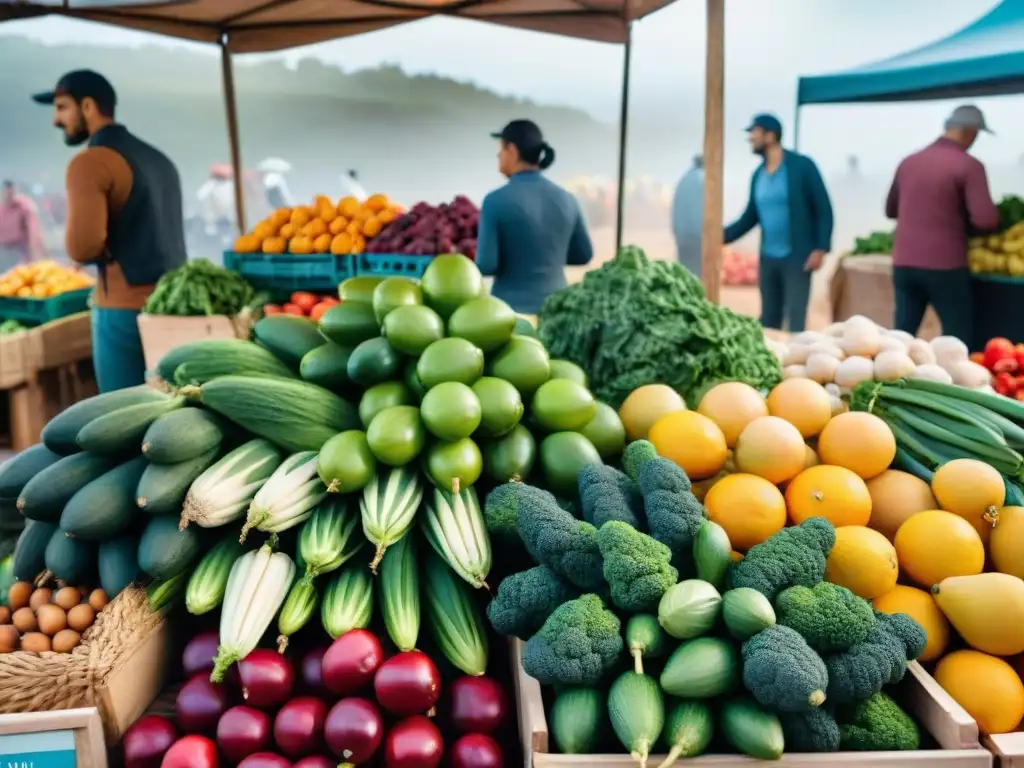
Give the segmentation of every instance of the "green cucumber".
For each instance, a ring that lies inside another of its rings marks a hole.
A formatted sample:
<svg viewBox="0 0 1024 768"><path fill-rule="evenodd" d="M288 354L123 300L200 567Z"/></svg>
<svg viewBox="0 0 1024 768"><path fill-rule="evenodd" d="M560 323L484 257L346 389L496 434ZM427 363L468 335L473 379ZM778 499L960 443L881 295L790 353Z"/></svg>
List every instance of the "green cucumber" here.
<svg viewBox="0 0 1024 768"><path fill-rule="evenodd" d="M179 601L185 592L188 576L187 572L182 572L168 579L156 579L147 588L147 595L150 608L155 611L161 611Z"/></svg>
<svg viewBox="0 0 1024 768"><path fill-rule="evenodd" d="M293 373L267 349L245 339L221 339L207 338L185 343L173 348L160 359L156 367L157 374L166 383L176 383L179 379L186 383L203 383L212 378L229 373L243 373L273 375L281 377L294 377ZM179 371L186 363L188 368Z"/></svg>
<svg viewBox="0 0 1024 768"><path fill-rule="evenodd" d="M253 334L256 341L292 370L296 371L300 369L302 358L310 351L324 344L326 340L317 329L317 325L307 318L290 315L280 314L263 317L253 326Z"/></svg>
<svg viewBox="0 0 1024 768"><path fill-rule="evenodd" d="M682 698L701 699L713 698L729 693L739 685L741 661L735 648L729 641L712 637L701 637L682 643L670 656L660 676L661 686L665 693Z"/></svg>
<svg viewBox="0 0 1024 768"><path fill-rule="evenodd" d="M693 555L698 578L711 584L721 592L725 587L727 576L732 563L732 547L725 529L713 521L705 520L693 541Z"/></svg>
<svg viewBox="0 0 1024 768"><path fill-rule="evenodd" d="M552 706L549 724L551 735L558 750L563 754L580 754L585 755L596 754L603 737L602 731L606 724L607 709L604 693L592 688L565 688L558 693Z"/></svg>
<svg viewBox="0 0 1024 768"><path fill-rule="evenodd" d="M784 750L784 733L778 717L760 706L752 699L741 698L727 701L722 705L720 715L720 726L725 739L742 754L761 760L777 760L782 757Z"/></svg>
<svg viewBox="0 0 1024 768"><path fill-rule="evenodd" d="M109 599L112 599L131 584L139 580L141 574L137 560L138 538L134 533L127 533L104 541L99 544L97 557L99 577L99 583Z"/></svg>
<svg viewBox="0 0 1024 768"><path fill-rule="evenodd" d="M66 504L60 518L60 527L69 537L98 541L118 534L131 526L138 513L136 503L136 488L149 462L140 456L111 470L79 490Z"/></svg>
<svg viewBox="0 0 1024 768"><path fill-rule="evenodd" d="M223 538L205 554L190 575L185 594L185 604L188 612L194 615L206 614L221 605L224 598L231 569L237 559L244 554L244 548L239 544L237 534L233 532Z"/></svg>
<svg viewBox="0 0 1024 768"><path fill-rule="evenodd" d="M168 402L172 397L147 385L140 385L94 396L70 406L48 422L42 429L42 441L50 450L62 455L69 455L81 451L77 439L80 430L92 420L125 407L145 403Z"/></svg>
<svg viewBox="0 0 1024 768"><path fill-rule="evenodd" d="M18 499L17 507L27 519L53 523L58 523L65 506L78 491L116 467L118 463L115 459L84 453L77 453L63 458L41 471L24 486Z"/></svg>
<svg viewBox="0 0 1024 768"><path fill-rule="evenodd" d="M319 597L316 586L312 580L308 581L300 577L295 580L285 600L278 617L278 632L277 645L279 653L284 653L288 646L289 638L303 628L314 616L319 603Z"/></svg>
<svg viewBox="0 0 1024 768"><path fill-rule="evenodd" d="M675 763L677 759L697 757L705 752L709 745L714 732L713 716L711 710L706 704L696 701L682 701L675 704L668 712L664 732L665 740L669 747L668 755L658 768L668 768Z"/></svg>
<svg viewBox="0 0 1024 768"><path fill-rule="evenodd" d="M480 676L486 673L488 661L488 646L486 629L479 608L474 601L473 588L453 572L444 560L431 551L427 553L422 594L426 603L426 623L430 628L435 642L446 658L456 667L471 676Z"/></svg>
<svg viewBox="0 0 1024 768"><path fill-rule="evenodd" d="M10 555L0 560L0 606L7 606L9 603L9 592L10 588L16 581L13 572L13 559Z"/></svg>
<svg viewBox="0 0 1024 768"><path fill-rule="evenodd" d="M51 579L70 585L79 585L89 582L94 575L97 559L94 543L68 537L62 530L56 529L47 544L44 556L46 571L39 581L40 584L48 583Z"/></svg>
<svg viewBox="0 0 1024 768"><path fill-rule="evenodd" d="M141 569L155 579L167 580L184 572L199 559L202 552L202 539L198 526L189 526L182 530L179 526L179 517L172 515L154 517L147 525L139 541L138 558Z"/></svg>
<svg viewBox="0 0 1024 768"><path fill-rule="evenodd" d="M20 452L0 465L0 500L17 499L26 484L40 472L60 460L61 456L48 448L41 442Z"/></svg>
<svg viewBox="0 0 1024 768"><path fill-rule="evenodd" d="M150 403L142 403L125 407L99 417L91 421L80 430L77 439L79 446L87 452L98 455L121 456L137 451L149 427L156 419L185 405L185 398L179 396L165 401Z"/></svg>
<svg viewBox="0 0 1024 768"><path fill-rule="evenodd" d="M28 520L23 531L19 537L13 556L13 573L16 579L20 581L34 582L41 572L45 570L45 552L48 544L53 535L58 529L56 525L40 521Z"/></svg>
<svg viewBox="0 0 1024 768"><path fill-rule="evenodd" d="M740 641L744 641L776 623L775 613L769 599L755 589L744 587L730 590L724 593L722 600L722 616L726 627L732 637Z"/></svg>
<svg viewBox="0 0 1024 768"><path fill-rule="evenodd" d="M225 437L220 420L214 413L200 408L181 408L159 417L149 426L142 440L142 453L151 461L158 464L175 464L193 459L220 447Z"/></svg>
<svg viewBox="0 0 1024 768"><path fill-rule="evenodd" d="M300 529L298 543L298 559L304 566L306 579L310 581L317 576L335 571L362 549L366 542L359 529L360 514L357 508L344 497L330 497L321 503Z"/></svg>
<svg viewBox="0 0 1024 768"><path fill-rule="evenodd" d="M191 485L218 457L221 450L217 447L198 457L175 464L162 464L148 463L139 480L135 492L135 500L138 507L151 514L172 514L181 515L184 500Z"/></svg>
<svg viewBox="0 0 1024 768"><path fill-rule="evenodd" d="M630 617L624 632L625 644L634 661L634 671L638 674L643 674L643 659L652 659L661 657L667 650L668 638L658 621L657 617L647 614L637 614Z"/></svg>
<svg viewBox="0 0 1024 768"><path fill-rule="evenodd" d="M382 617L387 632L400 651L408 651L416 648L421 622L421 610L416 545L413 535L405 535L388 549L379 568L379 594Z"/></svg>
<svg viewBox="0 0 1024 768"><path fill-rule="evenodd" d="M621 743L642 768L646 767L648 758L663 730L665 718L664 697L655 678L634 672L626 672L614 681L608 695L608 710L613 730Z"/></svg>
<svg viewBox="0 0 1024 768"><path fill-rule="evenodd" d="M353 629L366 629L373 619L373 581L369 569L362 563L357 563L341 570L325 588L321 605L321 620L323 627L332 638L336 638Z"/></svg>
<svg viewBox="0 0 1024 768"><path fill-rule="evenodd" d="M303 380L333 391L344 392L353 388L353 383L347 373L347 365L352 352L350 348L340 346L332 342L328 342L311 350L304 355L300 364L300 375Z"/></svg>

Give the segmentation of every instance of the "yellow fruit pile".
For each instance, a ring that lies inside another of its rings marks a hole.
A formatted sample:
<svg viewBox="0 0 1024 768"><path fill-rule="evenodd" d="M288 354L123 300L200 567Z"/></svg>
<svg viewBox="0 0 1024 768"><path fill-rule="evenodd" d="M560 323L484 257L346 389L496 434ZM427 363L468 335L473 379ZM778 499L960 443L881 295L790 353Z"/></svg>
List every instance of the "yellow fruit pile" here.
<svg viewBox="0 0 1024 768"><path fill-rule="evenodd" d="M969 243L968 261L971 272L977 274L1007 274L1015 276L1024 275L1024 223L1019 223L1012 226L1003 233L971 239Z"/></svg>
<svg viewBox="0 0 1024 768"><path fill-rule="evenodd" d="M94 286L94 281L89 275L70 267L60 265L50 259L17 266L0 275L0 297L35 298L45 298L80 289L88 288Z"/></svg>
<svg viewBox="0 0 1024 768"><path fill-rule="evenodd" d="M318 195L311 205L279 209L255 226L251 232L236 239L233 250L238 253L252 253L261 252L271 254L289 253L296 254L329 253L340 255L363 253L368 239L380 233L383 227L402 212L402 208L382 194L374 194L362 202L353 197L344 197L336 205L329 196Z"/></svg>

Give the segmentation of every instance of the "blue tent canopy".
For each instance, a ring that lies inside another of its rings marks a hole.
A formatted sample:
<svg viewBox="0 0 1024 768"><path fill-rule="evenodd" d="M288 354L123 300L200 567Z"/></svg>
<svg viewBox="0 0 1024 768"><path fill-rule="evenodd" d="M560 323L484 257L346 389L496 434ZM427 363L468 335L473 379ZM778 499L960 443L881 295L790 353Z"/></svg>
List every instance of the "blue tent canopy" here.
<svg viewBox="0 0 1024 768"><path fill-rule="evenodd" d="M798 84L798 105L835 103L911 101L1024 93L1024 0L1005 0L987 14L950 36L905 53L877 62L837 73L800 77Z"/></svg>

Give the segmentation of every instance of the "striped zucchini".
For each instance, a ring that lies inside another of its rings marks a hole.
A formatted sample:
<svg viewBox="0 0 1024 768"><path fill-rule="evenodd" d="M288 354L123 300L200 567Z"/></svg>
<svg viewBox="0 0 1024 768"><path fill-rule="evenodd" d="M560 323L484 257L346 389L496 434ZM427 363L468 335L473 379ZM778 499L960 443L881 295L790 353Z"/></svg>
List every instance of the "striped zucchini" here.
<svg viewBox="0 0 1024 768"><path fill-rule="evenodd" d="M160 464L175 464L195 458L221 446L224 436L220 419L216 414L201 408L190 407L172 411L160 417L150 425L143 438L142 452L150 461Z"/></svg>
<svg viewBox="0 0 1024 768"><path fill-rule="evenodd" d="M421 616L417 550L417 542L412 534L403 537L389 549L380 566L379 583L380 605L384 624L391 639L401 651L408 651L415 648L420 630Z"/></svg>
<svg viewBox="0 0 1024 768"><path fill-rule="evenodd" d="M217 458L220 447L216 447L201 456L174 464L161 464L149 463L143 472L136 487L136 505L151 514L169 514L180 515L183 503L192 484Z"/></svg>
<svg viewBox="0 0 1024 768"><path fill-rule="evenodd" d="M426 603L426 622L439 649L454 666L471 676L482 676L486 672L488 660L488 644L486 631L479 609L474 601L474 594L464 582L455 578L453 573L443 559L429 552L424 573L425 579L423 593Z"/></svg>
<svg viewBox="0 0 1024 768"><path fill-rule="evenodd" d="M166 382L174 383L186 375L177 376L177 369L185 363L189 363L187 383L203 383L207 380L229 374L262 373L288 378L295 378L295 374L269 351L253 342L241 339L199 339L175 347L163 356L157 364L157 375Z"/></svg>
<svg viewBox="0 0 1024 768"><path fill-rule="evenodd" d="M182 572L168 579L154 580L147 588L147 595L150 608L155 611L162 611L174 605L182 596L186 589L188 578L187 572Z"/></svg>
<svg viewBox="0 0 1024 768"><path fill-rule="evenodd" d="M294 583L286 598L278 618L278 627L279 635L277 639L278 651L283 654L288 646L289 638L303 628L315 614L319 601L319 595L315 584L310 580L299 578Z"/></svg>
<svg viewBox="0 0 1024 768"><path fill-rule="evenodd" d="M283 603L294 579L296 566L287 554L274 551L269 542L258 550L249 552L234 562L229 577L221 615L219 645L210 680L216 683L222 682L225 674L231 666L254 650Z"/></svg>
<svg viewBox="0 0 1024 768"><path fill-rule="evenodd" d="M370 566L374 575L386 549L406 534L412 525L423 497L423 487L419 473L410 467L389 469L377 474L363 490L360 505L362 525L365 537L377 548Z"/></svg>
<svg viewBox="0 0 1024 768"><path fill-rule="evenodd" d="M300 530L298 544L298 558L305 568L305 578L310 581L317 576L334 571L356 554L367 543L358 531L359 515L350 505L345 497L332 496L319 505Z"/></svg>
<svg viewBox="0 0 1024 768"><path fill-rule="evenodd" d="M351 566L340 571L325 589L321 606L321 621L324 628L333 639L353 629L365 629L371 624L373 612L373 579L364 567Z"/></svg>
<svg viewBox="0 0 1024 768"><path fill-rule="evenodd" d="M305 451L288 456L256 494L249 507L246 521L242 529L240 541L244 542L250 530L254 528L269 533L276 533L295 527L310 517L315 507L327 497L327 489L317 473L316 460L318 454L314 451Z"/></svg>
<svg viewBox="0 0 1024 768"><path fill-rule="evenodd" d="M434 549L460 577L476 588L487 588L486 580L492 564L492 554L490 541L476 492L471 485L455 494L435 488L421 516L421 522L426 538Z"/></svg>
<svg viewBox="0 0 1024 768"><path fill-rule="evenodd" d="M243 555L244 551L233 532L221 539L200 561L190 576L185 596L185 604L188 612L194 615L201 615L213 610L221 604L225 594L230 573L235 562Z"/></svg>
<svg viewBox="0 0 1024 768"><path fill-rule="evenodd" d="M283 458L279 450L266 440L254 439L232 451L211 466L198 477L190 487L183 506L181 521L182 528L192 522L206 528L218 527L231 522L244 515L257 492L282 462Z"/></svg>

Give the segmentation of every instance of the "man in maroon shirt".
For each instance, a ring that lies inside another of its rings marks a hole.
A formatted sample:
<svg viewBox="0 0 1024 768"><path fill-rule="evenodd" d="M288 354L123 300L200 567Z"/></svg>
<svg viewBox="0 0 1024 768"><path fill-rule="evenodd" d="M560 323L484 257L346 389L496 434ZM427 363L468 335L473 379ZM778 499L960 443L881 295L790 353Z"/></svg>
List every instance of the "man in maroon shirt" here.
<svg viewBox="0 0 1024 768"><path fill-rule="evenodd" d="M896 220L893 260L893 278L896 308L895 327L900 330L916 334L928 305L932 305L939 317L944 332L972 345L973 307L971 282L967 262L967 239L971 235L995 231L999 224L998 210L991 197L984 165L967 152L981 131L991 133L980 110L971 104L956 108L946 122L944 135L930 145L903 160L898 168L886 201L886 215Z"/></svg>

